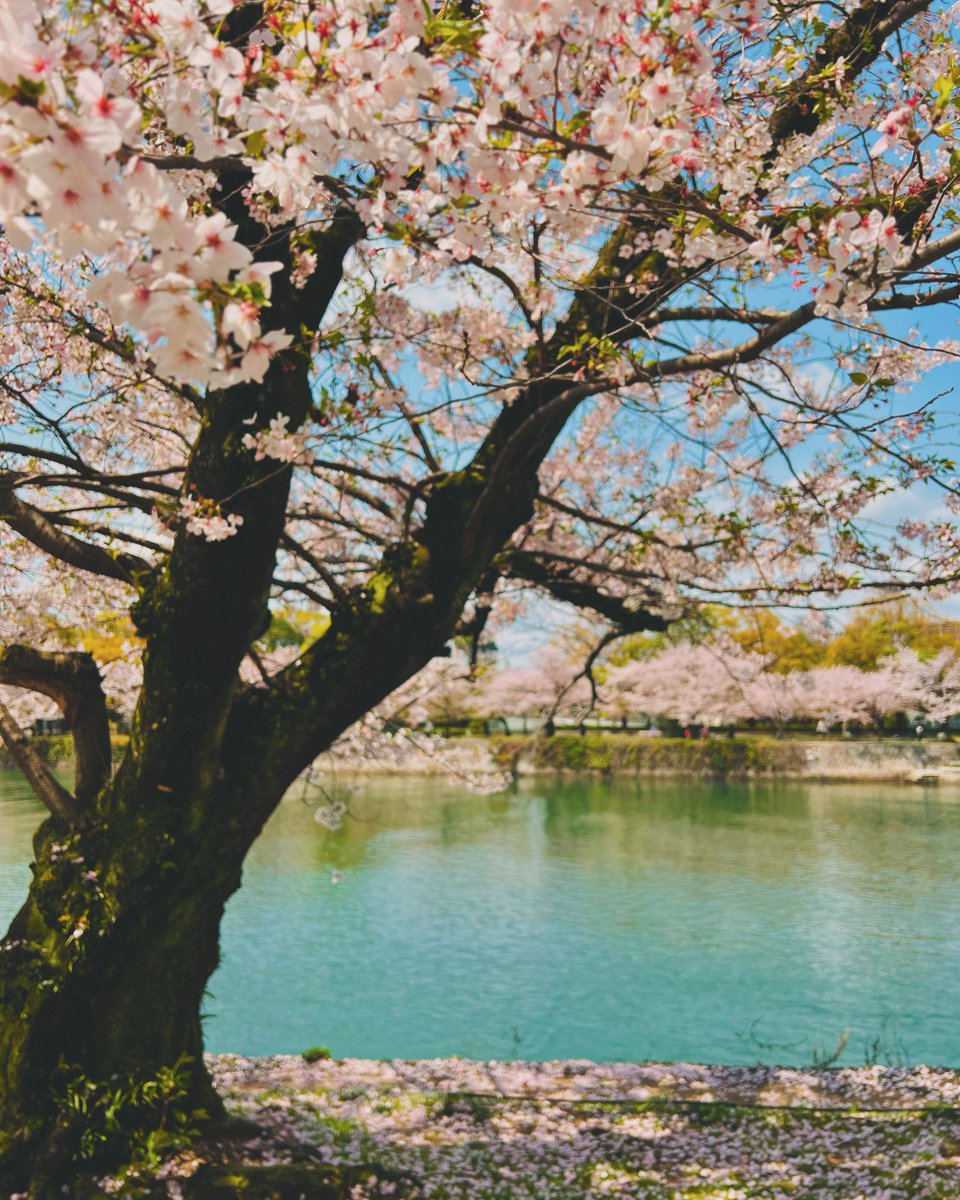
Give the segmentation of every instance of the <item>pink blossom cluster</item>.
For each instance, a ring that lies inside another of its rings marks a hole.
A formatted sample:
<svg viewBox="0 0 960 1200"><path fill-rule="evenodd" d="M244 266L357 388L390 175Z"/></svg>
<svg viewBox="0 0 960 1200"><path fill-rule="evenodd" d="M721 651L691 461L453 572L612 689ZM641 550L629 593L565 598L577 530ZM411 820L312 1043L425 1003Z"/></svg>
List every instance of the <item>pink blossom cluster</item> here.
<svg viewBox="0 0 960 1200"><path fill-rule="evenodd" d="M852 721L869 727L898 712L939 722L960 714L960 660L947 649L925 662L914 650L904 649L880 661L877 669L870 671L847 665L826 666L785 674L772 672L762 655L745 653L732 646L679 644L654 655L608 668L601 695L603 704L616 714L646 713L671 717L679 721L722 725L744 719L759 718L781 723L797 717L814 717L828 726Z"/></svg>
<svg viewBox="0 0 960 1200"><path fill-rule="evenodd" d="M243 444L254 451L255 459L260 460L267 458L286 463L293 463L304 460L307 455L304 432L295 433L288 431L289 417L279 414L270 420L266 429L244 435Z"/></svg>
<svg viewBox="0 0 960 1200"><path fill-rule="evenodd" d="M242 516L232 513L225 515L219 511L219 506L197 497L181 498L179 505L179 514L185 525L187 532L213 542L224 540L235 535L243 522Z"/></svg>
<svg viewBox="0 0 960 1200"><path fill-rule="evenodd" d="M330 210L341 192L344 163L377 165L355 204L369 229L395 238L386 277L517 252L522 228L536 212L548 212L552 239L574 240L598 225L587 213L593 201L629 185L654 194L683 177L718 183L724 220L636 235L635 253L651 247L678 263L747 256L777 272L803 258L812 283L824 267L834 273L817 287L819 308L853 313L896 270L904 243L893 219L879 204L864 211L865 178L844 182L834 205L802 211L804 192L794 177L801 145L789 148L773 180L757 188L763 169L742 148L763 149L764 75L774 83L793 51L786 42L738 62L729 56L730 38L750 38L761 48L766 10L757 1L710 4L687 0L659 9L581 0L565 5L489 5L482 20L452 42L415 0L353 0L340 6L279 4L243 50L223 39L233 0L146 0L121 13L90 4L91 22L57 23L37 0L11 0L3 14L0 213L12 243L26 252L36 244L76 262L90 298L143 337L164 376L218 387L263 376L271 357L289 345L293 332L261 328L275 263L255 256L237 237L237 225L202 205L214 178L203 166L233 163L256 214L276 225ZM906 126L932 120L924 91L949 58L940 50L910 63L907 101L872 96L851 102L838 75L837 112L803 154L822 153L848 121L873 119L883 138L872 147L874 163ZM802 209L779 229L764 210L774 181L781 206L792 186ZM943 160L949 136L941 129L927 173ZM423 176L416 190L405 185L414 170ZM299 271L316 259L305 247Z"/></svg>

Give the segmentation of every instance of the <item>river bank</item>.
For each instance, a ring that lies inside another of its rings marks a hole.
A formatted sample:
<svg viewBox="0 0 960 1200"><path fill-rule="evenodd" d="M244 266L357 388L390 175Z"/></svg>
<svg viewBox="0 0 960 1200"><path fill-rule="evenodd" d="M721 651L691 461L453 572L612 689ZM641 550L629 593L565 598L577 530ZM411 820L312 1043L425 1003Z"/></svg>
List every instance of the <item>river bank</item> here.
<svg viewBox="0 0 960 1200"><path fill-rule="evenodd" d="M481 781L499 771L515 776L583 774L622 776L660 776L712 778L779 778L826 782L907 782L960 760L960 747L946 741L900 741L892 739L780 739L764 736L713 737L684 739L631 734L578 735L560 734L550 737L516 737L444 739L419 736L397 738L394 745L369 758L329 752L317 764L334 775L423 777L442 776Z"/></svg>
<svg viewBox="0 0 960 1200"><path fill-rule="evenodd" d="M406 732L377 742L367 754L330 750L316 761L320 772L336 777L461 779L476 790L495 790L511 777L575 774L707 778L777 778L827 782L913 782L926 773L933 783L939 769L960 762L960 744L933 739L914 741L892 739L780 738L758 735L682 739L633 734L476 737L448 738ZM69 769L72 765L72 740L68 734L34 738L31 742L48 764ZM16 770L4 747L0 746L0 766ZM125 738L114 744L115 759L121 754Z"/></svg>
<svg viewBox="0 0 960 1200"><path fill-rule="evenodd" d="M188 1200L375 1200L384 1196L397 1200L596 1200L608 1196L663 1200L785 1200L801 1196L816 1200L904 1200L953 1197L960 1163L960 1072L921 1067L821 1070L649 1063L414 1061L307 1061L291 1056L254 1059L225 1054L208 1061L230 1113L251 1123L244 1136L185 1150L163 1167L160 1195Z"/></svg>

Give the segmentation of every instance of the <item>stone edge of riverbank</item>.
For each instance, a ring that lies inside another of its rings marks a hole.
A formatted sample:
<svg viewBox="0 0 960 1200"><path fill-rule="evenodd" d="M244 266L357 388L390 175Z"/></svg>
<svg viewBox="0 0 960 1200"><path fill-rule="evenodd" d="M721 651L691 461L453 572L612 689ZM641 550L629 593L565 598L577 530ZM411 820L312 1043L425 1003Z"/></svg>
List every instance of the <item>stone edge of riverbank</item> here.
<svg viewBox="0 0 960 1200"><path fill-rule="evenodd" d="M570 776L633 778L731 777L847 783L865 782L888 783L920 782L960 784L960 770L952 780L949 767L960 759L960 748L949 741L899 742L884 740L809 740L741 739L733 743L724 739L685 741L663 739L656 747L636 736L606 735L602 737L539 739L464 739L450 744L437 740L443 751L426 751L415 744L402 746L385 758L350 758L329 752L316 765L331 777L438 777L452 780L506 771L519 778ZM656 754L642 753L647 746Z"/></svg>
<svg viewBox="0 0 960 1200"><path fill-rule="evenodd" d="M443 739L419 736L378 747L378 754L365 757L326 752L315 764L324 779L379 778L460 780L474 791L495 790L510 778L574 776L629 778L737 778L834 783L926 783L960 786L960 745L933 740L914 742L873 739L843 740L826 738L814 740L760 738L714 739L646 739L643 734L596 736L560 735L552 740L527 737ZM70 758L50 757L51 764L69 768ZM0 753L0 768L10 766Z"/></svg>

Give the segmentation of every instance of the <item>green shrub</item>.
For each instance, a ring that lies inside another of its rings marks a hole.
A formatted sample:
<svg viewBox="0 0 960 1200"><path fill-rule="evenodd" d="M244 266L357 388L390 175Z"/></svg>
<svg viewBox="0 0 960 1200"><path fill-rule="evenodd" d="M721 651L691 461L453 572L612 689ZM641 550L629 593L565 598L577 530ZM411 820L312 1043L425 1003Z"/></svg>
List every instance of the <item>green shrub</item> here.
<svg viewBox="0 0 960 1200"><path fill-rule="evenodd" d="M764 737L687 739L623 735L584 736L560 734L553 737L497 739L493 744L495 757L502 766L508 767L514 764L519 754L532 751L534 767L562 772L670 773L718 777L732 775L774 774L800 771L805 761L804 748L797 744Z"/></svg>
<svg viewBox="0 0 960 1200"><path fill-rule="evenodd" d="M303 1051L301 1057L308 1063L314 1063L320 1061L329 1060L333 1057L329 1048L325 1046L314 1046Z"/></svg>
<svg viewBox="0 0 960 1200"><path fill-rule="evenodd" d="M30 744L37 752L43 761L53 766L70 764L73 760L73 742L71 734L53 734L35 737L30 739ZM6 745L0 744L0 764L6 767L14 767L15 763Z"/></svg>

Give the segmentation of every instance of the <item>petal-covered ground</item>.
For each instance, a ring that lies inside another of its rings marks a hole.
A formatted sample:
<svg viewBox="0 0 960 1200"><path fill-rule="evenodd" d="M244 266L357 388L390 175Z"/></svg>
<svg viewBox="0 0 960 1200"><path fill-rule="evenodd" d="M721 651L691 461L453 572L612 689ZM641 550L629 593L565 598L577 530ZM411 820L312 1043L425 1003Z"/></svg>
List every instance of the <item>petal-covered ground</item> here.
<svg viewBox="0 0 960 1200"><path fill-rule="evenodd" d="M309 1181L309 1163L370 1168L342 1193L353 1198L410 1197L419 1200L508 1200L513 1197L566 1200L614 1196L662 1200L743 1200L812 1197L846 1200L955 1197L960 1195L960 1072L919 1067L818 1070L678 1064L484 1063L455 1059L411 1062L354 1060L309 1062L290 1056L256 1059L222 1055L209 1060L218 1085L233 1113L256 1120L262 1132L244 1143L241 1154L248 1164L300 1163ZM168 1180L169 1195L191 1194L189 1159L182 1159ZM328 1195L304 1183L303 1197ZM248 1195L247 1189L211 1195Z"/></svg>

